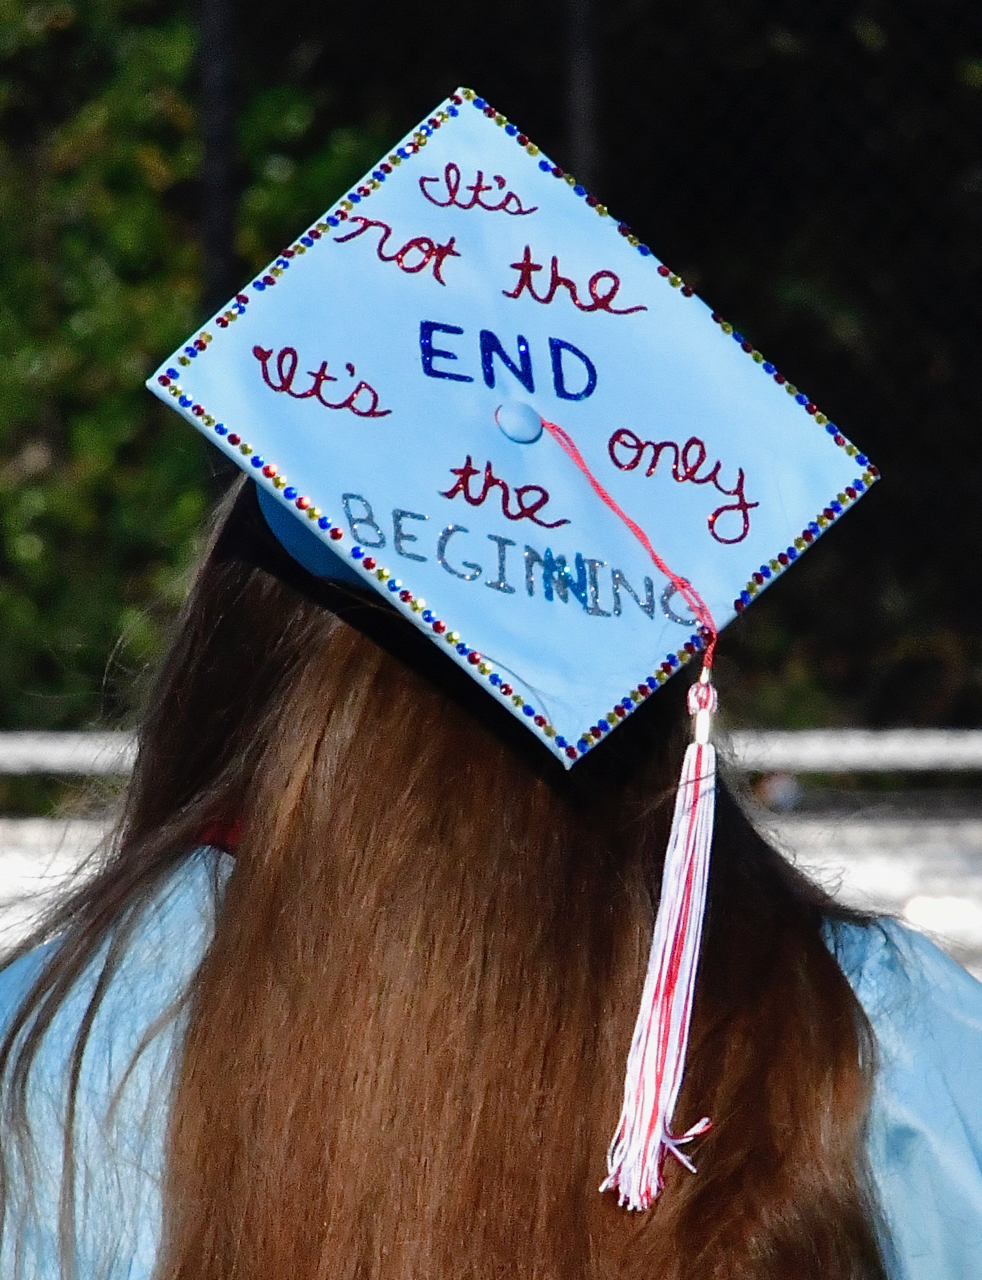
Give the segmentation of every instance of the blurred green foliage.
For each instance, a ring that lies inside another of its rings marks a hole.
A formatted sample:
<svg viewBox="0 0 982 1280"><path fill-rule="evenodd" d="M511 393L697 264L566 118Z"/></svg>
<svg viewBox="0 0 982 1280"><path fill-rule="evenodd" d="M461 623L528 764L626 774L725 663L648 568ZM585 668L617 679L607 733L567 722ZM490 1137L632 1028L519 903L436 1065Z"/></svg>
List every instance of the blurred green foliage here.
<svg viewBox="0 0 982 1280"><path fill-rule="evenodd" d="M200 321L202 267L194 216L201 155L195 109L195 30L190 13L176 6L116 0L79 4L0 0L0 724L7 728L74 726L125 714L134 690L132 675L157 653L182 591L211 493L206 446L145 391L145 377ZM284 85L259 86L239 111L243 195L237 238L244 274L259 266L372 162L380 125L310 133L322 106L315 94Z"/></svg>

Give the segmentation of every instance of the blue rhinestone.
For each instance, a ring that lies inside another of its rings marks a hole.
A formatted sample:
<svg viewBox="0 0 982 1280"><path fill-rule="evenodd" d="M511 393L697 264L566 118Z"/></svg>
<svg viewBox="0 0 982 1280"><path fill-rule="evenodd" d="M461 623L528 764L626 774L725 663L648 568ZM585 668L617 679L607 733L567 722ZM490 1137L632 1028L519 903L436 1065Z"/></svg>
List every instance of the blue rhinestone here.
<svg viewBox="0 0 982 1280"><path fill-rule="evenodd" d="M738 343L742 344L745 340L744 336L738 332L734 331L731 336L734 341Z"/></svg>
<svg viewBox="0 0 982 1280"><path fill-rule="evenodd" d="M339 219L333 216L329 216L326 220L328 225L333 228L337 228L339 225Z"/></svg>
<svg viewBox="0 0 982 1280"><path fill-rule="evenodd" d="M459 655L466 656L468 652L468 646L462 642L457 644L456 649Z"/></svg>
<svg viewBox="0 0 982 1280"><path fill-rule="evenodd" d="M396 153L401 159L405 160L409 159L411 153L404 147L398 148Z"/></svg>
<svg viewBox="0 0 982 1280"><path fill-rule="evenodd" d="M829 505L831 510L837 514L841 514L843 509L841 504L837 501L832 501Z"/></svg>
<svg viewBox="0 0 982 1280"><path fill-rule="evenodd" d="M853 482L853 486L859 494L865 491L865 486L861 479L857 479Z"/></svg>
<svg viewBox="0 0 982 1280"><path fill-rule="evenodd" d="M298 495L298 490L291 486L283 490L283 497L288 500L294 500Z"/></svg>
<svg viewBox="0 0 982 1280"><path fill-rule="evenodd" d="M180 375L178 371L172 368L168 368L166 371L167 376L173 379L178 379Z"/></svg>
<svg viewBox="0 0 982 1280"><path fill-rule="evenodd" d="M434 614L428 609L422 612L422 620L429 624L434 620Z"/></svg>
<svg viewBox="0 0 982 1280"><path fill-rule="evenodd" d="M862 454L858 454L856 457L857 464L864 467L868 465L868 458ZM172 376L178 376L169 370L168 373Z"/></svg>
<svg viewBox="0 0 982 1280"><path fill-rule="evenodd" d="M697 651L702 649L703 645L702 638L697 634L693 634L690 638L690 642Z"/></svg>
<svg viewBox="0 0 982 1280"><path fill-rule="evenodd" d="M646 679L646 683L650 690L654 690L658 688L658 682L654 676L650 676Z"/></svg>
<svg viewBox="0 0 982 1280"><path fill-rule="evenodd" d="M237 302L233 308L239 315L245 314L245 306Z"/></svg>
<svg viewBox="0 0 982 1280"><path fill-rule="evenodd" d="M191 346L186 346L183 353L193 358L197 357L198 353L197 349Z"/></svg>
<svg viewBox="0 0 982 1280"><path fill-rule="evenodd" d="M820 526L815 522L810 522L808 526L809 531L813 533L815 536L819 536L821 532Z"/></svg>
<svg viewBox="0 0 982 1280"><path fill-rule="evenodd" d="M555 744L562 749L566 748L568 744L564 737L558 735L555 740Z"/></svg>
<svg viewBox="0 0 982 1280"><path fill-rule="evenodd" d="M215 433L223 436L228 433L228 428L224 424L220 423L214 427Z"/></svg>
<svg viewBox="0 0 982 1280"><path fill-rule="evenodd" d="M487 105L486 101L479 97L475 97L472 101L474 107L478 109L483 110Z"/></svg>
<svg viewBox="0 0 982 1280"><path fill-rule="evenodd" d="M539 161L539 168L544 172L549 172L552 167L550 163L547 160L543 159Z"/></svg>
<svg viewBox="0 0 982 1280"><path fill-rule="evenodd" d="M364 551L361 547L356 545L351 548L350 553L351 557L356 559L360 559L364 556Z"/></svg>
<svg viewBox="0 0 982 1280"><path fill-rule="evenodd" d="M517 126L511 123L510 123L505 126L505 132L510 136L515 136L518 131Z"/></svg>
<svg viewBox="0 0 982 1280"><path fill-rule="evenodd" d="M325 531L331 527L331 522L327 517L321 516L318 520L318 527Z"/></svg>
<svg viewBox="0 0 982 1280"><path fill-rule="evenodd" d="M250 459L251 465L255 468L261 468L264 464L264 459L254 454Z"/></svg>
<svg viewBox="0 0 982 1280"><path fill-rule="evenodd" d="M458 108L454 105L453 105L448 108L448 114L453 117L457 117L459 114Z"/></svg>
<svg viewBox="0 0 982 1280"><path fill-rule="evenodd" d="M652 252L648 246L644 244L637 245L639 253L643 256L651 256L651 252Z"/></svg>
<svg viewBox="0 0 982 1280"><path fill-rule="evenodd" d="M581 184L576 184L573 188L574 193L578 196L583 197L587 194L586 190Z"/></svg>
<svg viewBox="0 0 982 1280"><path fill-rule="evenodd" d="M426 137L430 137L433 131L431 127L425 124L420 126L420 132Z"/></svg>
<svg viewBox="0 0 982 1280"><path fill-rule="evenodd" d="M796 548L790 545L787 549L787 554L790 560L796 560L799 554Z"/></svg>
<svg viewBox="0 0 982 1280"><path fill-rule="evenodd" d="M528 704L524 704L522 709L524 714L529 717L533 717L535 713L533 708Z"/></svg>
<svg viewBox="0 0 982 1280"><path fill-rule="evenodd" d="M183 407L189 407L193 402L192 398L187 396L180 396L178 403Z"/></svg>
<svg viewBox="0 0 982 1280"><path fill-rule="evenodd" d="M620 704L625 710L631 710L633 707L633 703L631 699L627 697L625 697Z"/></svg>
<svg viewBox="0 0 982 1280"><path fill-rule="evenodd" d="M795 396L795 400L799 405L804 405L808 403L808 399L806 395L800 392Z"/></svg>
<svg viewBox="0 0 982 1280"><path fill-rule="evenodd" d="M600 736L609 731L609 726L606 721L602 720L592 729L596 736Z"/></svg>
<svg viewBox="0 0 982 1280"><path fill-rule="evenodd" d="M837 427L832 423L828 423L825 428L828 434L833 435L837 434Z"/></svg>
<svg viewBox="0 0 982 1280"><path fill-rule="evenodd" d="M312 247L314 243L313 239L308 236L304 236L300 238L300 242L304 245L308 247Z"/></svg>
<svg viewBox="0 0 982 1280"><path fill-rule="evenodd" d="M284 270L289 269L290 264L289 260L284 258L280 258L276 260L276 265L280 268Z"/></svg>
<svg viewBox="0 0 982 1280"><path fill-rule="evenodd" d="M394 579L390 579L387 584L390 591L394 593L399 590L399 583Z"/></svg>
<svg viewBox="0 0 982 1280"><path fill-rule="evenodd" d="M679 660L676 654L673 653L667 656L667 660L669 664L673 669L679 666Z"/></svg>
<svg viewBox="0 0 982 1280"><path fill-rule="evenodd" d="M776 370L776 366L769 362L764 362L762 366L763 371L769 375L772 375Z"/></svg>
<svg viewBox="0 0 982 1280"><path fill-rule="evenodd" d="M501 684L501 677L494 671L489 677L489 681L493 686L497 686Z"/></svg>
<svg viewBox="0 0 982 1280"><path fill-rule="evenodd" d="M262 281L253 281L252 287L258 291L264 291L266 287Z"/></svg>
<svg viewBox="0 0 982 1280"><path fill-rule="evenodd" d="M770 579L771 575L771 571L768 565L761 565L759 571L765 579Z"/></svg>
<svg viewBox="0 0 982 1280"><path fill-rule="evenodd" d="M743 590L740 594L740 599L744 605L750 605L752 598L747 590Z"/></svg>
<svg viewBox="0 0 982 1280"><path fill-rule="evenodd" d="M361 202L361 196L354 192L348 194L347 199L351 201L354 205Z"/></svg>
<svg viewBox="0 0 982 1280"><path fill-rule="evenodd" d="M577 744L577 748L580 753L585 753L589 750L589 745L585 739L586 738L581 738Z"/></svg>

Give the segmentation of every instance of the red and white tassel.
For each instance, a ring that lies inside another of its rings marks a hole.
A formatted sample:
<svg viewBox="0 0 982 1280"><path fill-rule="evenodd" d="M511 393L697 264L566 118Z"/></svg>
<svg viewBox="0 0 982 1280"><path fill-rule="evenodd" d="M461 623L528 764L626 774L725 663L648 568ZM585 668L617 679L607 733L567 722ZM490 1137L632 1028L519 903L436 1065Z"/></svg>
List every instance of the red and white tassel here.
<svg viewBox="0 0 982 1280"><path fill-rule="evenodd" d="M633 1209L646 1210L662 1190L664 1161L669 1153L693 1173L696 1168L681 1147L710 1128L711 1120L703 1118L681 1135L671 1132L671 1122L683 1079L704 914L714 819L716 779L716 750L709 741L710 719L718 703L707 669L689 691L689 709L694 718L694 741L687 749L682 768L662 880L661 894L640 1008L627 1063L623 1109L608 1155L608 1177L599 1189L617 1191L620 1205Z"/></svg>

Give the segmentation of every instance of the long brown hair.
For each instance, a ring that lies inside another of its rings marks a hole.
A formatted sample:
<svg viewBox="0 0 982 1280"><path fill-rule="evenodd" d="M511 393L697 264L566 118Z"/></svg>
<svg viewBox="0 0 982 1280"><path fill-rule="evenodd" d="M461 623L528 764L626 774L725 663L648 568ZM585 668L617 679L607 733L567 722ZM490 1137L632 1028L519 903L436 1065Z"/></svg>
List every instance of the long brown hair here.
<svg viewBox="0 0 982 1280"><path fill-rule="evenodd" d="M68 936L14 1023L0 1057L11 1118L45 1029L77 974L108 935L116 939L104 980L142 908L211 822L239 818L242 830L212 943L186 995L188 1014L169 1131L159 1280L433 1280L504 1276L681 1280L883 1280L862 1156L873 1058L870 1025L822 939L823 922L843 915L760 838L725 788L719 796L708 909L685 1085L675 1119L679 1129L708 1113L715 1125L694 1153L699 1174L669 1167L665 1192L650 1213L630 1215L597 1191L619 1107L623 1068L641 987L680 752L683 690L665 689L569 775L524 751L501 725L472 713L451 672L408 665L317 602L292 570L274 573L236 554L249 497L242 492L203 565L149 707L118 849L102 874L59 911Z"/></svg>

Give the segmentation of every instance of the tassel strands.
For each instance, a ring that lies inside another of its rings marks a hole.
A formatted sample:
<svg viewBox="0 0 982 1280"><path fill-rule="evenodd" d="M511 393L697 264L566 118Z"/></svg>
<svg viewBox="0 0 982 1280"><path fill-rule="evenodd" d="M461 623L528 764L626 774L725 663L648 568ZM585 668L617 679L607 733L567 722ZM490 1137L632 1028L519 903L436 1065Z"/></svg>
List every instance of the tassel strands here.
<svg viewBox="0 0 982 1280"><path fill-rule="evenodd" d="M628 1057L622 1113L608 1152L608 1176L599 1190L616 1190L621 1205L631 1209L646 1210L662 1190L664 1161L669 1153L692 1172L696 1169L682 1147L712 1126L705 1116L683 1134L675 1135L670 1126L683 1078L704 915L715 807L716 752L709 740L710 721L718 700L705 667L698 682L689 689L688 705L694 720L694 738L684 757L664 867L660 899L639 1013Z"/></svg>

